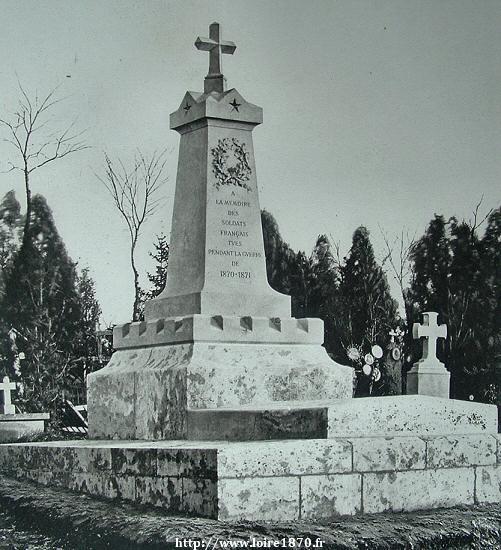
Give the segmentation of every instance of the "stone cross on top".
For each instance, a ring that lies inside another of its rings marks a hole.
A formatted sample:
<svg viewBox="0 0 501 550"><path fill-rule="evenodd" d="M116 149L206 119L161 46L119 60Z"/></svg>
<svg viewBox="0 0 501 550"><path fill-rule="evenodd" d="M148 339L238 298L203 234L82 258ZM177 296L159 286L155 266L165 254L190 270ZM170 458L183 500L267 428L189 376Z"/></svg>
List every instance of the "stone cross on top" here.
<svg viewBox="0 0 501 550"><path fill-rule="evenodd" d="M16 385L14 382L10 382L9 376L5 376L0 384L0 391L3 395L3 400L0 406L0 414L15 414L15 407L11 401L11 391L16 389Z"/></svg>
<svg viewBox="0 0 501 550"><path fill-rule="evenodd" d="M413 328L413 338L415 339L424 338L423 347L423 355L420 362L441 363L436 356L437 344L438 338L446 338L447 334L447 326L444 324L438 325L437 321L438 317L438 313L434 312L425 312L423 315L423 324L414 323Z"/></svg>
<svg viewBox="0 0 501 550"><path fill-rule="evenodd" d="M221 36L221 31L219 23L215 22L209 26L209 38L204 38L198 37L195 42L195 45L198 50L209 51L209 71L204 81L204 92L209 93L214 91L221 93L225 91L225 78L222 73L222 62L221 58L222 54L233 54L236 48L235 43L228 41L222 41Z"/></svg>

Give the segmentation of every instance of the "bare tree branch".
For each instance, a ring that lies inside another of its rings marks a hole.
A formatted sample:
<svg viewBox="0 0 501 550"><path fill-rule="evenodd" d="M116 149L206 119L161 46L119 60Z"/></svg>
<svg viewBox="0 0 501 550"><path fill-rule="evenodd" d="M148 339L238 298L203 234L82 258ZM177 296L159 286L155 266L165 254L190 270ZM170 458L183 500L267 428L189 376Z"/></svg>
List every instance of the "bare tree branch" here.
<svg viewBox="0 0 501 550"><path fill-rule="evenodd" d="M141 292L138 270L136 266L135 251L142 227L155 212L162 199L156 197L160 188L167 180L164 171L166 163L165 150L159 153L155 151L149 158L138 149L133 162L132 167L128 168L120 158L113 162L108 154L104 153L105 162L104 175L95 174L97 178L101 181L111 195L114 204L126 224L129 233L130 243L129 252L134 281L135 295L132 318L135 322L140 318Z"/></svg>
<svg viewBox="0 0 501 550"><path fill-rule="evenodd" d="M394 278L397 282L400 290L407 319L410 323L410 307L406 290L409 282L409 278L411 274L411 267L410 260L411 254L416 238L415 234L411 237L407 230L403 230L392 242L384 231L380 225L379 228L385 244L386 253L382 261L382 265L388 260Z"/></svg>
<svg viewBox="0 0 501 550"><path fill-rule="evenodd" d="M84 132L76 133L71 133L74 123L63 130L50 133L41 132L49 123L48 112L57 104L65 98L56 98L57 87L51 90L43 99L39 100L38 93L33 100L17 79L21 97L19 103L18 110L13 113L11 120L5 119L0 119L0 125L7 131L8 137L3 140L16 150L18 162L9 162L10 166L8 171L19 170L23 172L27 207L23 238L23 244L26 242L31 221L31 185L30 176L36 170L76 152L89 148L83 141L78 140Z"/></svg>
<svg viewBox="0 0 501 550"><path fill-rule="evenodd" d="M484 199L483 193L480 199L473 211L473 218L466 222L470 228L470 233L472 237L473 237L477 229L488 219L491 214L493 210L491 207L488 211L479 221L479 211Z"/></svg>

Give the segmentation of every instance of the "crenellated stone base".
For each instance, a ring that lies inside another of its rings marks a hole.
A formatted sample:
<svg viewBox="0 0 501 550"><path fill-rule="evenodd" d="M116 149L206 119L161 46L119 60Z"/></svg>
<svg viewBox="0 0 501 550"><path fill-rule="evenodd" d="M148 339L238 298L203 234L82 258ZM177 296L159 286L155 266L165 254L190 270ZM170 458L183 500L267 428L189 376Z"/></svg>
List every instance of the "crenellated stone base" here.
<svg viewBox="0 0 501 550"><path fill-rule="evenodd" d="M129 323L116 326L113 333L113 344L115 349L122 349L139 348L162 345L201 342L255 344L322 345L324 340L324 326L322 320L314 318L305 318L301 319L272 317L207 315L196 314L188 316L165 318L158 318L146 321Z"/></svg>

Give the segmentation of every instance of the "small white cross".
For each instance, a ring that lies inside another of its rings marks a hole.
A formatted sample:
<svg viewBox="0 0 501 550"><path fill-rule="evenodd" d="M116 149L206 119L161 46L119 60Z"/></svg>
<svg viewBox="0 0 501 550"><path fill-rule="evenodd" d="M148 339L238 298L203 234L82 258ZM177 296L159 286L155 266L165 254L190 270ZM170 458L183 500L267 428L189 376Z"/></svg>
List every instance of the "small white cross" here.
<svg viewBox="0 0 501 550"><path fill-rule="evenodd" d="M438 317L438 313L434 312L425 312L423 315L423 324L415 323L413 325L413 338L415 339L424 338L423 347L423 353L422 360L438 361L438 358L436 357L437 343L438 338L447 338L447 324L438 325L437 321Z"/></svg>
<svg viewBox="0 0 501 550"><path fill-rule="evenodd" d="M15 414L15 407L11 401L11 391L16 389L16 383L10 381L9 377L5 376L2 383L0 383L0 390L3 394L3 405L0 407L3 409L2 414Z"/></svg>

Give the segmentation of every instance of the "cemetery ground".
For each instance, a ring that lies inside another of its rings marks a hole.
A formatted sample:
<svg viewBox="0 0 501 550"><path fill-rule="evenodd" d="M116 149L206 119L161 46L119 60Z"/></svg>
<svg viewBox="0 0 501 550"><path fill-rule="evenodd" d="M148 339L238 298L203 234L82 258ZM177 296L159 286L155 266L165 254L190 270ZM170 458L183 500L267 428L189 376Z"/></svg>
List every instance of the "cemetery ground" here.
<svg viewBox="0 0 501 550"><path fill-rule="evenodd" d="M501 548L501 511L498 504L412 512L343 517L311 523L306 521L284 522L226 522L169 515L159 510L102 500L56 488L49 488L0 476L0 548L41 549L160 548L212 548L245 547L246 543L252 548L293 547L339 549L492 549Z"/></svg>

